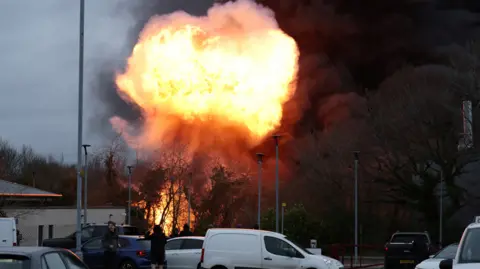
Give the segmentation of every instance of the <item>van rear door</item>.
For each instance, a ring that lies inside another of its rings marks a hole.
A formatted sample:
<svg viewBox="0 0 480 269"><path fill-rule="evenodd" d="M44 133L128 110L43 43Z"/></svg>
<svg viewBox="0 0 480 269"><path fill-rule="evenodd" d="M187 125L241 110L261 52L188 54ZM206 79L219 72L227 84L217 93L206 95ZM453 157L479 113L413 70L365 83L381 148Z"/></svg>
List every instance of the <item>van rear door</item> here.
<svg viewBox="0 0 480 269"><path fill-rule="evenodd" d="M14 246L14 242L16 246L16 232L14 219L10 218L0 218L0 247L10 247Z"/></svg>

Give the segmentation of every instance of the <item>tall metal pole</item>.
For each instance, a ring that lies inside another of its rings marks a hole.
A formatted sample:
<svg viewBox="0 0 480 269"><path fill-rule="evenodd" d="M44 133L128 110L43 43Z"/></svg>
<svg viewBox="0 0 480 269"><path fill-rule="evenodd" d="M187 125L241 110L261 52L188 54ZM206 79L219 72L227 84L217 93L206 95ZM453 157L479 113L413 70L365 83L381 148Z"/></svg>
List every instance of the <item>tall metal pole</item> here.
<svg viewBox="0 0 480 269"><path fill-rule="evenodd" d="M82 145L84 149L85 158L84 169L84 207L83 212L84 210L84 226L87 225L87 217L88 197L88 153L87 148L91 146L87 144L83 144L85 145Z"/></svg>
<svg viewBox="0 0 480 269"><path fill-rule="evenodd" d="M191 196L192 180L193 174L191 171L189 174L189 178L188 195L188 226L191 227Z"/></svg>
<svg viewBox="0 0 480 269"><path fill-rule="evenodd" d="M81 201L82 197L82 179L81 175L82 165L82 145L83 123L83 76L84 46L84 32L85 0L80 0L79 44L79 59L78 82L78 130L77 153L77 209L76 232L76 253L79 257L83 257L81 250L81 209L82 205Z"/></svg>
<svg viewBox="0 0 480 269"><path fill-rule="evenodd" d="M355 160L354 163L354 215L355 213L354 222L354 260L357 265L358 261L358 172L359 152L355 150L354 155Z"/></svg>
<svg viewBox="0 0 480 269"><path fill-rule="evenodd" d="M279 230L279 215L280 211L279 204L279 142L278 144L280 135L276 134L278 135L274 135L273 137L275 141L276 151L276 167L275 180L276 200L275 204L276 210L276 231L278 234Z"/></svg>
<svg viewBox="0 0 480 269"><path fill-rule="evenodd" d="M258 162L258 199L257 218L257 224L260 230L261 216L261 207L262 187L262 165L264 153L256 153Z"/></svg>
<svg viewBox="0 0 480 269"><path fill-rule="evenodd" d="M439 203L440 203L439 222L439 238L440 248L443 244L443 201L444 183L444 179L443 170L441 167L440 174L440 199Z"/></svg>
<svg viewBox="0 0 480 269"><path fill-rule="evenodd" d="M132 170L133 166L127 166L128 172L128 202L127 219L127 224L130 225L131 225L131 189L131 184Z"/></svg>

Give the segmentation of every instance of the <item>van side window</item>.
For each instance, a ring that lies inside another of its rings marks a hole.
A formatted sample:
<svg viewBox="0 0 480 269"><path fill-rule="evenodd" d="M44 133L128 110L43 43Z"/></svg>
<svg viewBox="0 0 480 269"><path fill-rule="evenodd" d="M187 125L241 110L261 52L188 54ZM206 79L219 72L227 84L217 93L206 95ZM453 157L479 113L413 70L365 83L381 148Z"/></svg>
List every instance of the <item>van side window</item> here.
<svg viewBox="0 0 480 269"><path fill-rule="evenodd" d="M182 239L172 239L174 240L170 240L166 243L165 248L167 250L177 250L181 248L183 241Z"/></svg>
<svg viewBox="0 0 480 269"><path fill-rule="evenodd" d="M285 241L278 238L268 236L264 236L264 241L266 250L270 253L276 255L281 256L290 257L289 253L296 253L295 257L300 258L304 258L302 254L298 252L295 248Z"/></svg>
<svg viewBox="0 0 480 269"><path fill-rule="evenodd" d="M183 245L182 248L183 249L202 249L203 244L203 240L193 239L183 239L185 240Z"/></svg>

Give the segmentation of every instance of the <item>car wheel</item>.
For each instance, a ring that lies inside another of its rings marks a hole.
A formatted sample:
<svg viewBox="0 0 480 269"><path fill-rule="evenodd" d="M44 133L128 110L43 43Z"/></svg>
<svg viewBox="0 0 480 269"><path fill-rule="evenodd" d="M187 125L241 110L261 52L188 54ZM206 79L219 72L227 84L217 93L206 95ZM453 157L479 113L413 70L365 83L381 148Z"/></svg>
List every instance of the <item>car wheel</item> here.
<svg viewBox="0 0 480 269"><path fill-rule="evenodd" d="M119 269L137 269L137 267L135 263L131 261L127 260L125 261L124 261L120 264Z"/></svg>

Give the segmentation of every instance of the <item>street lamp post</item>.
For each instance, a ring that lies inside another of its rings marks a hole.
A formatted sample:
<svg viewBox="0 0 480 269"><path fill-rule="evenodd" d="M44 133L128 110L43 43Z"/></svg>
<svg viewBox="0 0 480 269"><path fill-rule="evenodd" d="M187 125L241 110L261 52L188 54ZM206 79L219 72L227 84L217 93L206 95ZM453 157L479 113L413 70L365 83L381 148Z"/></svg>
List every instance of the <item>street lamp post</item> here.
<svg viewBox="0 0 480 269"><path fill-rule="evenodd" d="M355 157L354 164L354 212L355 216L354 219L354 259L355 263L358 263L358 171L359 155L359 151L355 151L354 154L354 159Z"/></svg>
<svg viewBox="0 0 480 269"><path fill-rule="evenodd" d="M256 153L258 162L258 199L257 224L260 230L261 216L261 207L262 187L262 165L264 153Z"/></svg>
<svg viewBox="0 0 480 269"><path fill-rule="evenodd" d="M84 225L88 224L87 223L87 216L88 196L88 153L87 148L91 146L92 145L87 144L83 144L85 145L82 145L84 149L85 158L84 159L84 210Z"/></svg>
<svg viewBox="0 0 480 269"><path fill-rule="evenodd" d="M189 174L189 178L188 195L188 226L191 227L191 194L192 180L193 174L191 171Z"/></svg>
<svg viewBox="0 0 480 269"><path fill-rule="evenodd" d="M76 232L76 253L81 259L83 256L81 250L81 209L82 205L81 201L82 197L82 180L81 176L82 162L82 145L83 123L83 77L84 45L84 26L85 0L80 0L79 39L79 59L78 82L78 120L77 163L77 209Z"/></svg>
<svg viewBox="0 0 480 269"><path fill-rule="evenodd" d="M441 166L440 173L440 199L439 203L440 207L439 218L439 242L441 248L443 244L443 205L444 185L444 179L443 170Z"/></svg>
<svg viewBox="0 0 480 269"><path fill-rule="evenodd" d="M127 224L130 225L131 225L131 186L132 170L133 166L127 166L128 172L128 202L127 219Z"/></svg>
<svg viewBox="0 0 480 269"><path fill-rule="evenodd" d="M280 135L277 134L273 136L275 142L276 150L276 166L275 181L276 199L275 203L276 213L276 231L278 234L279 230L279 141Z"/></svg>

